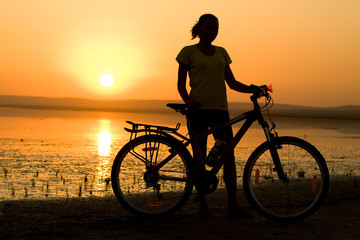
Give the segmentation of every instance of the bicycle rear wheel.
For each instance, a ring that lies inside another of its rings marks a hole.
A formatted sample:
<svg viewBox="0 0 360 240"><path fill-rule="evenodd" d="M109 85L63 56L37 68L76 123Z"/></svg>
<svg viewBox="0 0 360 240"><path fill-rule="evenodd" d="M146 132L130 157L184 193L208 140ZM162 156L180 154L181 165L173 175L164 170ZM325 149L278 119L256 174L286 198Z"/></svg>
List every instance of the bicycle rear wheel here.
<svg viewBox="0 0 360 240"><path fill-rule="evenodd" d="M317 149L309 143L301 139L293 137L280 137L275 139L278 153L283 170L287 177L287 180L280 180L277 173L269 148L269 143L265 142L254 151L247 162L244 171L244 176L243 181L245 194L252 205L258 212L267 218L278 221L296 221L301 220L311 215L318 209L325 198L329 187L329 175L327 166L323 157Z"/></svg>
<svg viewBox="0 0 360 240"><path fill-rule="evenodd" d="M125 145L119 152L114 161L112 168L112 184L113 190L118 200L127 210L136 215L145 216L153 216L168 215L173 213L183 206L191 194L193 186L192 181L190 181L191 165L191 156L187 149L184 149L177 154L159 170L153 170L155 166L171 154L172 151L179 147L181 143L174 138L157 135L146 135L134 139Z"/></svg>

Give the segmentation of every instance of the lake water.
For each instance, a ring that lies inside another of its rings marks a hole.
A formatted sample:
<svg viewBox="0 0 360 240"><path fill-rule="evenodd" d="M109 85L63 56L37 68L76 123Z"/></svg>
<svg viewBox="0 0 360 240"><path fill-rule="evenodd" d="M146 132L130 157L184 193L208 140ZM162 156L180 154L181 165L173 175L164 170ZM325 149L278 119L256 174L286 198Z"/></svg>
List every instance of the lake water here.
<svg viewBox="0 0 360 240"><path fill-rule="evenodd" d="M175 126L179 121L182 125L180 132L186 134L186 127L184 117L177 113L158 114L91 112L59 111L53 110L35 110L8 108L0 108L0 201L14 199L39 199L77 197L102 196L112 194L110 179L112 161L120 149L129 139L129 134L123 128L129 125L124 121L129 120L140 123L157 124L168 126ZM360 123L356 120L337 120L297 118L272 118L277 123L279 136L295 136L306 139L318 148L327 161L329 169L331 175L360 175ZM235 152L238 170L239 184L241 183L242 171L244 165L251 152L261 143L265 140L263 132L258 125L254 125L237 147ZM212 145L211 138L208 146Z"/></svg>

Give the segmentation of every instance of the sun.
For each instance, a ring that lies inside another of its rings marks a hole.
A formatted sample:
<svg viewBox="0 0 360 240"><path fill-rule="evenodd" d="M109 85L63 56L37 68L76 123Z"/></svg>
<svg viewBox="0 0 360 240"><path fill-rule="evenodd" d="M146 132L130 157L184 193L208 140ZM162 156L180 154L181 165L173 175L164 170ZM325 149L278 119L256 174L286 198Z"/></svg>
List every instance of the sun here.
<svg viewBox="0 0 360 240"><path fill-rule="evenodd" d="M107 88L112 86L114 82L114 78L110 75L109 74L105 74L101 76L99 81L102 86Z"/></svg>

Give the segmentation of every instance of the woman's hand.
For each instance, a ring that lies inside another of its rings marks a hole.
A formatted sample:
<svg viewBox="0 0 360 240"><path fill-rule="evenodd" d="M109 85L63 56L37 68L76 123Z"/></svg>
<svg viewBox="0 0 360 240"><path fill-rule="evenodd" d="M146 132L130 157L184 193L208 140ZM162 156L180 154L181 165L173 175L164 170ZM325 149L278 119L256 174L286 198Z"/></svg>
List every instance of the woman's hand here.
<svg viewBox="0 0 360 240"><path fill-rule="evenodd" d="M259 94L259 96L265 96L266 94L266 88L267 86L265 85L259 86L251 84L250 87L254 95L255 94Z"/></svg>
<svg viewBox="0 0 360 240"><path fill-rule="evenodd" d="M190 109L197 109L201 107L201 105L196 101L190 97L188 98L187 98L185 102L186 104L189 108Z"/></svg>

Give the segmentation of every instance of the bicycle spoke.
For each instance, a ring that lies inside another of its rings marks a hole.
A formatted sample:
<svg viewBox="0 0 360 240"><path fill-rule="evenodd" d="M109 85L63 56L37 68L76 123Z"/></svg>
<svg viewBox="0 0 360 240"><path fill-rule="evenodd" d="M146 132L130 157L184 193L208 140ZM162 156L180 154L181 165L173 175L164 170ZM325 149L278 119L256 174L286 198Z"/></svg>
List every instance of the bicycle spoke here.
<svg viewBox="0 0 360 240"><path fill-rule="evenodd" d="M140 154L134 151L130 151L129 153L146 164L147 164L148 160L146 157L144 157Z"/></svg>

